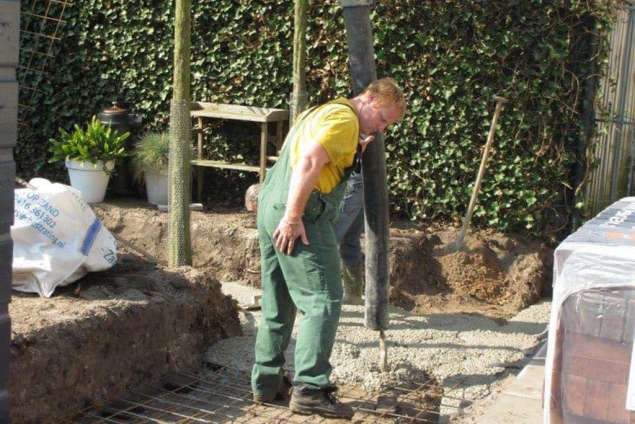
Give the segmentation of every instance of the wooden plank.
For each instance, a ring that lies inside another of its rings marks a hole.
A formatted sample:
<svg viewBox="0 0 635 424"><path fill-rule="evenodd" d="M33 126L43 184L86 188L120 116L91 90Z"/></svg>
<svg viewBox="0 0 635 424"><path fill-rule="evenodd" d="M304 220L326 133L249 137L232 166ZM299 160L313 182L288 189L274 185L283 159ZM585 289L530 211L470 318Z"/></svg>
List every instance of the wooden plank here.
<svg viewBox="0 0 635 424"><path fill-rule="evenodd" d="M19 20L20 2L16 1L0 0L0 66L15 66L18 64L19 44Z"/></svg>
<svg viewBox="0 0 635 424"><path fill-rule="evenodd" d="M14 220L14 211L15 163L13 160L11 148L0 148L0 232L7 231L7 236L10 240L9 230ZM11 267L8 267L9 277L11 272ZM0 274L3 272L0 266ZM4 280L0 279L0 281L10 281ZM11 260L7 263L11 264Z"/></svg>
<svg viewBox="0 0 635 424"><path fill-rule="evenodd" d="M203 122L202 118L197 118L197 127L200 129L197 133L197 160L203 160ZM202 203L204 170L200 167L197 167L197 200Z"/></svg>
<svg viewBox="0 0 635 424"><path fill-rule="evenodd" d="M276 123L276 140L274 145L275 145L277 150L280 150L284 142L283 133L283 123L284 122L280 121Z"/></svg>
<svg viewBox="0 0 635 424"><path fill-rule="evenodd" d="M191 164L195 166L214 167L225 169L230 169L243 171L250 172L259 172L260 170L259 166L252 166L244 164L239 164L220 161L206 160L192 160Z"/></svg>
<svg viewBox="0 0 635 424"><path fill-rule="evenodd" d="M247 121L258 122L274 122L287 120L289 115L288 110L269 108L264 108L252 106L233 105L227 104L200 102L196 102L192 104L191 117L200 117Z"/></svg>
<svg viewBox="0 0 635 424"><path fill-rule="evenodd" d="M192 108L193 110L198 109L204 109L212 111L219 111L234 114L250 114L265 115L274 112L282 111L283 112L289 112L283 109L273 108L269 108L254 106L230 104L206 102L194 102Z"/></svg>
<svg viewBox="0 0 635 424"><path fill-rule="evenodd" d="M261 132L260 155L260 161L259 178L259 182L263 183L265 177L267 160L267 151L268 129L268 124L264 122L261 126Z"/></svg>
<svg viewBox="0 0 635 424"><path fill-rule="evenodd" d="M0 421L9 422L9 352L7 347L11 339L11 324L8 312L8 303L11 298L11 275L12 243L9 231L13 216L13 181L15 174L15 165L10 148L15 145L17 133L17 84L15 80L15 67L18 63L19 41L19 23L20 1L0 0L0 161L0 232L0 300Z"/></svg>
<svg viewBox="0 0 635 424"><path fill-rule="evenodd" d="M285 116L277 113L268 115L252 114L243 114L222 112L218 111L199 110L197 111L191 111L191 117L199 117L223 119L256 122L273 122L286 119Z"/></svg>
<svg viewBox="0 0 635 424"><path fill-rule="evenodd" d="M12 147L15 145L17 137L17 120L18 108L17 104L18 100L18 86L16 81L0 81L0 147Z"/></svg>

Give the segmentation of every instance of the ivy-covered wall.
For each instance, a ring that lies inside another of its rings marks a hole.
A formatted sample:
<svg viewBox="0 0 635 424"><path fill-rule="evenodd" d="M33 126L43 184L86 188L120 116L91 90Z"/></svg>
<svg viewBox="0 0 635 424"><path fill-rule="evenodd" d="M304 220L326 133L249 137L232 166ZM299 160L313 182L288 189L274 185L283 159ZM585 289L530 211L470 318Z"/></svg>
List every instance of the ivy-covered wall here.
<svg viewBox="0 0 635 424"><path fill-rule="evenodd" d="M533 0L402 0L377 3L372 16L379 76L393 76L407 92L409 110L405 120L387 132L387 165L392 212L418 220L458 219L465 212L494 107L493 94L506 96L512 101L503 112L475 216L476 224L504 230L526 230L542 236L552 235L568 222L573 209L574 169L583 134L582 107L587 79L593 76L606 57L604 37L609 27L612 0L579 0L557 1ZM26 177L36 174L53 175L62 168L47 164L47 140L57 134L57 128L83 122L118 97L144 116L145 129L166 129L172 77L173 2L153 0L81 0L67 10L63 36L48 64L49 74L34 93L24 93L22 101L35 107L20 132L16 155L19 174ZM293 2L281 0L216 0L193 2L192 94L198 100L286 108L291 86ZM344 26L337 0L313 1L309 12L307 81L311 103L315 104L339 95L350 96ZM226 141L223 153L237 156L233 141ZM592 31L600 36L592 51L588 36Z"/></svg>

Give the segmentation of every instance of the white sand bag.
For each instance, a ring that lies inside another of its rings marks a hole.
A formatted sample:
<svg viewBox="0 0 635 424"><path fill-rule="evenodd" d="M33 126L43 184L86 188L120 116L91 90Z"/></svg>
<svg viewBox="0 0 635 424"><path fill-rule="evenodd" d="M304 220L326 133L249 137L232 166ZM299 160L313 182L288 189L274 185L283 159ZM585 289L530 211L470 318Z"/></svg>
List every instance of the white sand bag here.
<svg viewBox="0 0 635 424"><path fill-rule="evenodd" d="M37 293L44 297L50 297L57 286L64 286L77 280L89 272L105 270L116 264L116 243L114 237L102 224L88 205L82 198L79 191L69 186L57 183L53 183L41 178L34 178L29 183L35 188L16 189L14 197L14 224L11 228L13 247L12 285L14 290Z"/></svg>

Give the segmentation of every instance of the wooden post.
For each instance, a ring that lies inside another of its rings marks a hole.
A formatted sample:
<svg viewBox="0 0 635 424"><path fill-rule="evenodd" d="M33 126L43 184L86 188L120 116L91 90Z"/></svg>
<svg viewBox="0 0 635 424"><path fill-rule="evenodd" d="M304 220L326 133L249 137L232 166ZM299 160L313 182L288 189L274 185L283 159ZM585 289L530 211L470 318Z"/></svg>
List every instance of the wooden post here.
<svg viewBox="0 0 635 424"><path fill-rule="evenodd" d="M276 156L281 148L284 141L283 136L283 121L278 121L276 125Z"/></svg>
<svg viewBox="0 0 635 424"><path fill-rule="evenodd" d="M264 180L266 171L267 157L267 149L268 127L268 123L264 121L261 125L261 131L260 154L260 160L259 181L261 184Z"/></svg>
<svg viewBox="0 0 635 424"><path fill-rule="evenodd" d="M306 80L305 70L306 54L306 34L307 18L308 0L295 0L294 28L293 51L293 91L291 100L290 123L292 125L296 118L306 107L308 102L307 97L305 80Z"/></svg>
<svg viewBox="0 0 635 424"><path fill-rule="evenodd" d="M203 158L203 120L200 116L197 120L197 128L198 126L197 135L197 159L202 160ZM197 200L202 203L203 201L202 197L203 187L203 182L204 170L202 166L197 166Z"/></svg>
<svg viewBox="0 0 635 424"><path fill-rule="evenodd" d="M16 78L15 69L18 63L20 2L0 0L0 76L0 134L0 196L3 200L0 204L0 360L0 422L10 422L9 415L9 347L11 339L11 323L7 305L11 302L12 271L11 267L13 247L10 230L13 220L14 210L13 197L15 170L13 151L17 137L18 89ZM15 394L14 400L19 396Z"/></svg>
<svg viewBox="0 0 635 424"><path fill-rule="evenodd" d="M170 120L169 201L168 249L168 262L170 267L188 265L192 264L190 225L191 171L190 155L191 131L190 104L190 57L191 35L191 0L176 0L175 9L175 35L173 91Z"/></svg>

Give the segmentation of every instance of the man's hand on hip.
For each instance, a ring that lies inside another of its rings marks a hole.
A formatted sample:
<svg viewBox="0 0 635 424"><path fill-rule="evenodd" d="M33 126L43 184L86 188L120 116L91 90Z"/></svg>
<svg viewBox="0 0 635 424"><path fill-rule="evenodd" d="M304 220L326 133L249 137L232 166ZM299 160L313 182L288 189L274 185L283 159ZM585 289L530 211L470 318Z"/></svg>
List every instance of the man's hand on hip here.
<svg viewBox="0 0 635 424"><path fill-rule="evenodd" d="M284 254L289 255L292 253L297 239L300 238L305 245L309 245L304 226L301 218L291 218L283 217L273 234L273 239L276 249Z"/></svg>

